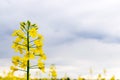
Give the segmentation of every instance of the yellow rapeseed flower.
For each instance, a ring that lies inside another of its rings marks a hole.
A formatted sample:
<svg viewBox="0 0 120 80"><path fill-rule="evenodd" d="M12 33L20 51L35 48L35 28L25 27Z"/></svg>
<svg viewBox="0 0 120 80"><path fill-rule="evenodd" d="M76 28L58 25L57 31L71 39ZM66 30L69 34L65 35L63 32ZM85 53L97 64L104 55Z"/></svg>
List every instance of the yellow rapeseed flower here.
<svg viewBox="0 0 120 80"><path fill-rule="evenodd" d="M42 47L43 46L43 42L39 39L37 40L35 40L34 43L37 47Z"/></svg>
<svg viewBox="0 0 120 80"><path fill-rule="evenodd" d="M38 35L36 28L35 29L34 27L30 29L29 32L30 36L33 38L37 37L37 33Z"/></svg>
<svg viewBox="0 0 120 80"><path fill-rule="evenodd" d="M14 45L10 46L14 49L15 49L15 52L17 52L16 47L19 46L15 43L12 44Z"/></svg>
<svg viewBox="0 0 120 80"><path fill-rule="evenodd" d="M27 59L25 58L21 58L21 63L20 67L24 69L26 69L27 63Z"/></svg>
<svg viewBox="0 0 120 80"><path fill-rule="evenodd" d="M28 60L33 59L35 58L34 54L33 53L33 52L28 51L30 52L27 51L24 57L25 58Z"/></svg>
<svg viewBox="0 0 120 80"><path fill-rule="evenodd" d="M12 62L16 67L18 65L20 61L20 57L18 56L13 56L12 58Z"/></svg>
<svg viewBox="0 0 120 80"><path fill-rule="evenodd" d="M20 31L21 30L15 30L12 34L12 36L17 36Z"/></svg>
<svg viewBox="0 0 120 80"><path fill-rule="evenodd" d="M54 77L56 80L57 74L56 69L54 65L51 65L50 68L50 73L53 79Z"/></svg>
<svg viewBox="0 0 120 80"><path fill-rule="evenodd" d="M20 53L21 54L23 54L23 46L19 45L18 44L17 49Z"/></svg>
<svg viewBox="0 0 120 80"><path fill-rule="evenodd" d="M22 38L18 37L15 39L16 44L17 43L18 43L22 41Z"/></svg>
<svg viewBox="0 0 120 80"><path fill-rule="evenodd" d="M57 77L57 74L55 70L52 71L52 76L55 77Z"/></svg>
<svg viewBox="0 0 120 80"><path fill-rule="evenodd" d="M10 68L13 72L18 70L19 69L14 66L11 66Z"/></svg>
<svg viewBox="0 0 120 80"><path fill-rule="evenodd" d="M12 35L13 36L17 36L23 38L24 36L24 32L21 30L15 30Z"/></svg>
<svg viewBox="0 0 120 80"><path fill-rule="evenodd" d="M45 66L41 59L38 59L38 67L41 71L42 69L42 72L45 72Z"/></svg>
<svg viewBox="0 0 120 80"><path fill-rule="evenodd" d="M44 39L42 35L40 34L38 34L38 39L43 40Z"/></svg>
<svg viewBox="0 0 120 80"><path fill-rule="evenodd" d="M47 58L45 54L41 55L40 54L40 58L43 60L46 60Z"/></svg>

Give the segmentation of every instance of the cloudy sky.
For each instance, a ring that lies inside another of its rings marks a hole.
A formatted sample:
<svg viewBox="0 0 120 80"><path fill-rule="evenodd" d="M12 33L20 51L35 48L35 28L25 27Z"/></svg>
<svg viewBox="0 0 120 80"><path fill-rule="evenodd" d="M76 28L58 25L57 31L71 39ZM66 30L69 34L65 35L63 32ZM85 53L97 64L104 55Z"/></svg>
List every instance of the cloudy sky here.
<svg viewBox="0 0 120 80"><path fill-rule="evenodd" d="M111 75L115 74L117 76L120 72L120 1L118 0L0 0L0 55L0 68L4 70L4 69L8 68L11 64L11 58L13 55L17 55L17 53L14 53L13 49L11 48L12 42L14 39L11 35L13 31L19 28L19 24L20 22L29 20L33 23L37 23L40 27L39 28L39 32L43 35L45 39L44 44L44 50L48 58L46 62L47 68L51 64L55 64L60 77L63 77L65 73L69 76L73 77L77 77L79 75L88 75L89 73L89 69L92 68L93 70L93 74L103 73L103 69L106 68L108 73L107 74Z"/></svg>

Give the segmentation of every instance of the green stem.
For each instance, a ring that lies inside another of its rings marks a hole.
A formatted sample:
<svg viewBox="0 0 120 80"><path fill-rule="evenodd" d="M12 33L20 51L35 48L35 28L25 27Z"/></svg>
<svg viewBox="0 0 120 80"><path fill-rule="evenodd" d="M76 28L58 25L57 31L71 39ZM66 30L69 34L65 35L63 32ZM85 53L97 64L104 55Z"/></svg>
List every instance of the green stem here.
<svg viewBox="0 0 120 80"><path fill-rule="evenodd" d="M12 42L18 45L25 46L25 47L27 46L16 42ZM23 49L23 48L22 47L22 49Z"/></svg>
<svg viewBox="0 0 120 80"><path fill-rule="evenodd" d="M34 66L30 66L30 68L38 66L36 65L32 65Z"/></svg>
<svg viewBox="0 0 120 80"><path fill-rule="evenodd" d="M17 70L27 72L26 70L19 69Z"/></svg>
<svg viewBox="0 0 120 80"><path fill-rule="evenodd" d="M29 72L30 74L29 68L30 62L28 58L27 65L27 80L31 80L29 78ZM29 53L29 27L28 25L27 36L27 50Z"/></svg>
<svg viewBox="0 0 120 80"><path fill-rule="evenodd" d="M27 62L27 80L29 80L29 59Z"/></svg>

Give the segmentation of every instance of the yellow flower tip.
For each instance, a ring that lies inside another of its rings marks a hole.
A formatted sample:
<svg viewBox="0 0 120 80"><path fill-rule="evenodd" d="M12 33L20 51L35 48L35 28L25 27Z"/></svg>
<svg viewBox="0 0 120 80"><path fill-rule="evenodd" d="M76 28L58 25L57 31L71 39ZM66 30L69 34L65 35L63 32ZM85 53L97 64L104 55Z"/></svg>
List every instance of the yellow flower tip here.
<svg viewBox="0 0 120 80"><path fill-rule="evenodd" d="M38 39L43 40L44 40L44 37L40 34L38 34Z"/></svg>
<svg viewBox="0 0 120 80"><path fill-rule="evenodd" d="M44 53L42 56L41 54L41 59L46 60L47 58L47 57Z"/></svg>
<svg viewBox="0 0 120 80"><path fill-rule="evenodd" d="M24 58L28 60L36 58L35 57L34 55L33 52L29 52L27 51L24 57Z"/></svg>
<svg viewBox="0 0 120 80"><path fill-rule="evenodd" d="M34 44L39 47L42 46L43 46L43 42L40 40L38 39L34 41Z"/></svg>
<svg viewBox="0 0 120 80"><path fill-rule="evenodd" d="M47 73L45 72L45 68L43 67L44 68L38 67L43 73Z"/></svg>
<svg viewBox="0 0 120 80"><path fill-rule="evenodd" d="M14 42L13 45L11 47L14 49L16 49L17 46Z"/></svg>
<svg viewBox="0 0 120 80"><path fill-rule="evenodd" d="M12 34L12 36L24 37L24 32L23 34L22 30L15 30Z"/></svg>
<svg viewBox="0 0 120 80"><path fill-rule="evenodd" d="M18 37L17 37L15 41L17 43L22 41L22 38Z"/></svg>
<svg viewBox="0 0 120 80"><path fill-rule="evenodd" d="M21 27L22 26L25 26L25 22L20 22Z"/></svg>
<svg viewBox="0 0 120 80"><path fill-rule="evenodd" d="M24 56L22 59L21 57L21 63L20 67L23 69L26 69L27 65L27 60Z"/></svg>
<svg viewBox="0 0 120 80"><path fill-rule="evenodd" d="M35 28L36 28L36 31L38 29L38 25L36 24L32 24L31 26Z"/></svg>
<svg viewBox="0 0 120 80"><path fill-rule="evenodd" d="M14 66L12 66L9 68L13 71L17 71L19 69Z"/></svg>
<svg viewBox="0 0 120 80"><path fill-rule="evenodd" d="M29 56L29 59L34 59L35 57L33 53L32 52Z"/></svg>
<svg viewBox="0 0 120 80"><path fill-rule="evenodd" d="M14 30L14 33L13 31L12 36L17 36L17 34L15 34L19 31L18 30Z"/></svg>
<svg viewBox="0 0 120 80"><path fill-rule="evenodd" d="M13 56L12 59L12 63L16 66L19 64L20 58L19 56Z"/></svg>
<svg viewBox="0 0 120 80"><path fill-rule="evenodd" d="M30 36L33 38L37 37L38 34L36 28L34 28L34 27L30 29L29 32Z"/></svg>
<svg viewBox="0 0 120 80"><path fill-rule="evenodd" d="M38 68L43 72L45 72L45 65L39 57L38 62Z"/></svg>
<svg viewBox="0 0 120 80"><path fill-rule="evenodd" d="M29 26L31 26L31 23L28 19L27 24Z"/></svg>

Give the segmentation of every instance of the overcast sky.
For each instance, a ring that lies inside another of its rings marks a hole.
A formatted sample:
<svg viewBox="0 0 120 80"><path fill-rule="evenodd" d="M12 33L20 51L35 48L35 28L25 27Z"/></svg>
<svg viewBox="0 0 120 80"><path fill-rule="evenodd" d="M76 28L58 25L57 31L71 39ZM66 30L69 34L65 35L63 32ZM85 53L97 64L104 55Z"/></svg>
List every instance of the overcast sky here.
<svg viewBox="0 0 120 80"><path fill-rule="evenodd" d="M74 77L72 76L76 77L79 75L88 75L89 73L89 68L93 68L94 75L95 74L102 73L102 71L105 67L108 71L108 74L113 74L117 75L120 74L120 1L118 0L0 0L0 54L0 67L1 69L7 67L11 65L11 58L13 55L17 55L17 53L14 53L13 49L11 48L12 42L14 39L11 35L13 31L19 28L19 24L20 22L29 20L33 23L35 23L39 25L39 32L43 35L45 39L44 44L44 50L48 58L46 62L47 67L51 64L55 64L60 77L64 76L65 72L69 76Z"/></svg>

